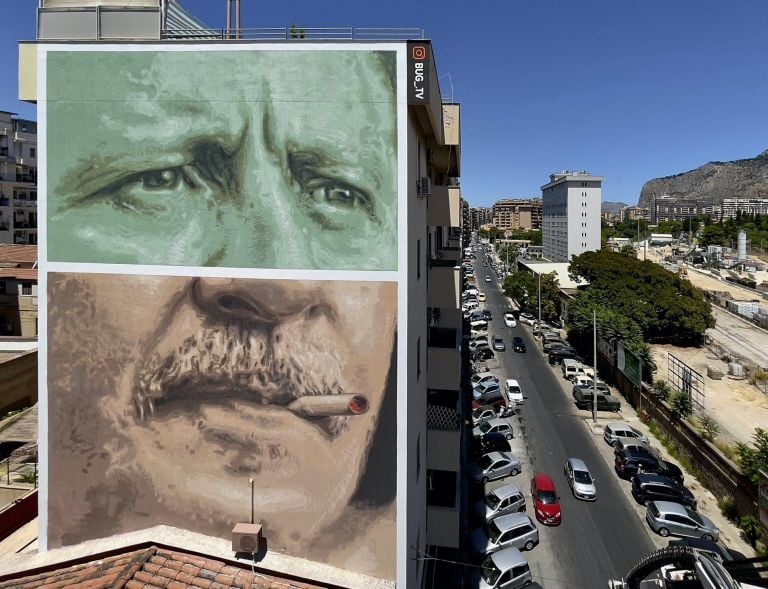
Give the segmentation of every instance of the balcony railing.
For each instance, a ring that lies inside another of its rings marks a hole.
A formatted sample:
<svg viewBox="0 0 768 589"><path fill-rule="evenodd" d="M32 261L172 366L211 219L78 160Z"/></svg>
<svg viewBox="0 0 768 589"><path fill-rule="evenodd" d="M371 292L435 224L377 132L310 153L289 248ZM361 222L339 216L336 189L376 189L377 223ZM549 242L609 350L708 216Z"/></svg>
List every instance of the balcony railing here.
<svg viewBox="0 0 768 589"><path fill-rule="evenodd" d="M285 27L287 28L252 28L240 29L239 33L233 29L166 29L161 32L161 38L167 39L226 40L287 40L291 41L342 40L365 40L392 41L421 40L426 39L424 30L419 28L370 28L348 27L318 28Z"/></svg>
<svg viewBox="0 0 768 589"><path fill-rule="evenodd" d="M28 199L24 199L14 198L13 203L14 207L31 208L37 208L37 200Z"/></svg>
<svg viewBox="0 0 768 589"><path fill-rule="evenodd" d="M14 228L15 230L26 229L37 229L38 227L37 223L35 222L14 222Z"/></svg>
<svg viewBox="0 0 768 589"><path fill-rule="evenodd" d="M16 182L23 183L36 183L36 177L35 175L21 174L17 174L16 177Z"/></svg>

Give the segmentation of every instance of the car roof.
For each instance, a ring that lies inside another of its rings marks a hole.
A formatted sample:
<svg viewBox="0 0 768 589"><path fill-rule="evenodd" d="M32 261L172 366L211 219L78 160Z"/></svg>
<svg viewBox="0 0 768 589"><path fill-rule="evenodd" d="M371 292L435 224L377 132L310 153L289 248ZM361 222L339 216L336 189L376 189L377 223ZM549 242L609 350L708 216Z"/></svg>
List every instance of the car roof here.
<svg viewBox="0 0 768 589"><path fill-rule="evenodd" d="M509 419L503 418L492 418L485 422L492 425L502 424L501 423L507 424L511 426L511 421L510 423Z"/></svg>
<svg viewBox="0 0 768 589"><path fill-rule="evenodd" d="M519 387L519 384L517 380L515 379L507 379L506 381L506 385L509 386L514 386Z"/></svg>
<svg viewBox="0 0 768 589"><path fill-rule="evenodd" d="M499 530L505 531L506 530L517 527L525 523L530 523L530 519L528 515L520 512L509 514L496 518L495 522Z"/></svg>
<svg viewBox="0 0 768 589"><path fill-rule="evenodd" d="M508 547L496 552L492 554L492 559L494 563L502 572L518 566L529 564L518 549L513 547Z"/></svg>
<svg viewBox="0 0 768 589"><path fill-rule="evenodd" d="M640 483L663 484L670 486L678 487L682 486L677 483L677 482L670 478L665 476L654 473L637 473L636 477Z"/></svg>
<svg viewBox="0 0 768 589"><path fill-rule="evenodd" d="M486 405L488 404L484 405L483 405L474 410L475 411L490 410L494 412L495 413L496 412L495 408L491 405Z"/></svg>
<svg viewBox="0 0 768 589"><path fill-rule="evenodd" d="M508 484L497 488L490 492L500 499L503 499L515 494L522 494L522 493L515 484Z"/></svg>
<svg viewBox="0 0 768 589"><path fill-rule="evenodd" d="M523 343L523 339L519 336L514 336L512 341L519 342Z"/></svg>
<svg viewBox="0 0 768 589"><path fill-rule="evenodd" d="M629 424L625 422L608 422L605 427L609 427L612 429L628 429L637 431L636 429Z"/></svg>
<svg viewBox="0 0 768 589"><path fill-rule="evenodd" d="M589 472L589 470L583 460L578 458L569 458L568 461L571 465L574 470L584 471Z"/></svg>
<svg viewBox="0 0 768 589"><path fill-rule="evenodd" d="M551 478L547 475L543 473L536 473L533 478L536 488L540 490L547 491L555 491L554 483Z"/></svg>
<svg viewBox="0 0 768 589"><path fill-rule="evenodd" d="M494 460L504 459L512 461L512 457L506 452L498 451L494 451L485 455Z"/></svg>
<svg viewBox="0 0 768 589"><path fill-rule="evenodd" d="M652 501L655 505L659 512L670 513L681 515L687 515L687 511L684 506L678 503L667 501Z"/></svg>

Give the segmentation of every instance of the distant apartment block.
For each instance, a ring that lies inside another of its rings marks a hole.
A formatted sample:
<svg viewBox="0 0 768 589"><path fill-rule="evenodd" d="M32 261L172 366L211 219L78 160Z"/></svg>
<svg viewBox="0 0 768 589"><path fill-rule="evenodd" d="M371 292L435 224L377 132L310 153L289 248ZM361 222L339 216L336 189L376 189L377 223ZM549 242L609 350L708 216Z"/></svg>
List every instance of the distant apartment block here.
<svg viewBox="0 0 768 589"><path fill-rule="evenodd" d="M37 265L37 246L0 244L0 336L11 336L34 337L38 335L38 296Z"/></svg>
<svg viewBox="0 0 768 589"><path fill-rule="evenodd" d="M683 220L694 219L700 215L704 215L719 216L721 211L720 205L716 205L704 203L692 198L668 195L663 195L654 197L651 208L651 223L655 224L666 221Z"/></svg>
<svg viewBox="0 0 768 589"><path fill-rule="evenodd" d="M471 228L474 232L481 227L492 223L492 209L486 207L470 208Z"/></svg>
<svg viewBox="0 0 768 589"><path fill-rule="evenodd" d="M627 221L646 220L650 219L650 209L645 207L633 206L623 207L620 213L620 221Z"/></svg>
<svg viewBox="0 0 768 589"><path fill-rule="evenodd" d="M492 209L492 222L494 226L502 230L512 230L521 229L528 230L541 228L542 210L542 204L541 199L503 199L496 202Z"/></svg>
<svg viewBox="0 0 768 589"><path fill-rule="evenodd" d="M543 200L542 244L544 257L554 262L569 262L571 258L584 252L600 250L601 244L601 187L604 177L592 175L585 171L565 171L550 175L550 182L541 187Z"/></svg>
<svg viewBox="0 0 768 589"><path fill-rule="evenodd" d="M742 214L749 214L768 215L768 198L737 198L733 199L727 198L723 200L721 209L723 218L734 218L739 211Z"/></svg>
<svg viewBox="0 0 768 589"><path fill-rule="evenodd" d="M37 122L19 118L13 113L0 110L0 243L37 245Z"/></svg>

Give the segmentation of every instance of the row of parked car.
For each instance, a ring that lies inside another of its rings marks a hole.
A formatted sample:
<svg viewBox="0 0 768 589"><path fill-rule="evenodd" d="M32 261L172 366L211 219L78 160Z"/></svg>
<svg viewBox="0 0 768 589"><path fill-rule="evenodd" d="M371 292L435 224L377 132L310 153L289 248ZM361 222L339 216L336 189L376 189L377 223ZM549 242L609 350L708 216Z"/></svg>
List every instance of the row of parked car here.
<svg viewBox="0 0 768 589"><path fill-rule="evenodd" d="M614 468L620 478L631 481L631 494L638 503L646 506L646 521L655 532L664 537L672 535L676 536L698 538L708 541L718 541L719 531L716 525L707 517L697 512L697 501L694 495L684 484L684 475L678 466L661 458L660 452L650 444L649 438L626 423L616 422L605 425L604 440L614 448Z"/></svg>

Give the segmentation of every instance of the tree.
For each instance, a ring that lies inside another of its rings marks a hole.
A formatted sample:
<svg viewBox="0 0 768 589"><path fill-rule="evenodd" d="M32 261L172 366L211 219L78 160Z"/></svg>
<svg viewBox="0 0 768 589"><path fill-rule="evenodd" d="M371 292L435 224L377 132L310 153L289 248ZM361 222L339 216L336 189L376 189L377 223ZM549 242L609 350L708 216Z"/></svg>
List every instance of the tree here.
<svg viewBox="0 0 768 589"><path fill-rule="evenodd" d="M692 414L692 405L690 393L677 390L672 393L669 399L669 403L674 414L680 419L686 418Z"/></svg>
<svg viewBox="0 0 768 589"><path fill-rule="evenodd" d="M516 271L507 276L502 284L505 295L516 301L521 308L538 310L539 305L538 301L539 285L538 277L526 271ZM559 317L561 310L559 284L555 272L541 275L541 307L542 319L547 320Z"/></svg>
<svg viewBox="0 0 768 589"><path fill-rule="evenodd" d="M526 271L516 271L509 274L505 279L503 283L503 291L506 296L516 301L521 308L527 307L530 294L537 289L537 282L531 273Z"/></svg>
<svg viewBox="0 0 768 589"><path fill-rule="evenodd" d="M753 437L753 447L740 441L736 445L736 450L737 460L742 473L748 476L754 484L759 484L759 470L768 470L768 431L762 428L756 428Z"/></svg>

